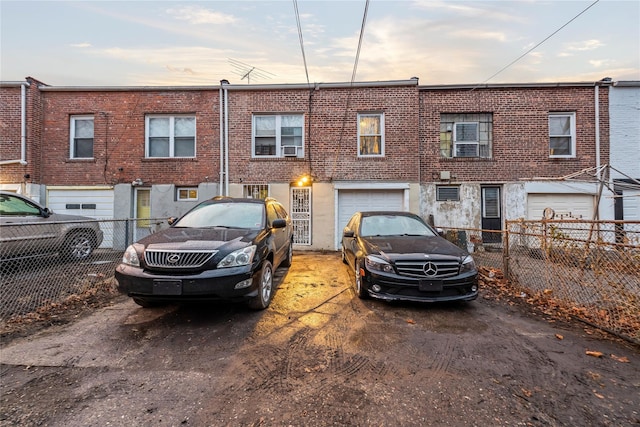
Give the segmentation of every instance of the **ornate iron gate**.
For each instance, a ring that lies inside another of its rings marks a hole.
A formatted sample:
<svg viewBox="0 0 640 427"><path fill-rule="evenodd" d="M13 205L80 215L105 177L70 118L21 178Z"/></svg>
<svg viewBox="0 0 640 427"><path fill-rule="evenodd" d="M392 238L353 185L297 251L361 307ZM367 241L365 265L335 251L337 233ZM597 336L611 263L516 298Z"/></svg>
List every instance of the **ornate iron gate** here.
<svg viewBox="0 0 640 427"><path fill-rule="evenodd" d="M291 189L291 206L290 213L292 218L294 230L294 244L303 245L311 245L311 187L295 187Z"/></svg>

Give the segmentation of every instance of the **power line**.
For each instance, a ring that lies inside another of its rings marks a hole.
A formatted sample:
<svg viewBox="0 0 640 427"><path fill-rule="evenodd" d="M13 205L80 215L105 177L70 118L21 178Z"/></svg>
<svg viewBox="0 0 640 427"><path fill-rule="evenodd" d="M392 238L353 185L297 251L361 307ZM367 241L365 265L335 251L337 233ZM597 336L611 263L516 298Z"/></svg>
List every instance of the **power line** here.
<svg viewBox="0 0 640 427"><path fill-rule="evenodd" d="M530 49L494 74L486 80L482 82L482 84L486 83L504 71L523 58L531 52L536 49L560 31L592 7L601 0L595 0L595 1L555 31Z"/></svg>
<svg viewBox="0 0 640 427"><path fill-rule="evenodd" d="M366 0L365 8L362 21L357 51L353 70L351 80L351 84L355 81L357 66L359 61L359 57L365 28L368 9L369 4L369 0Z"/></svg>
<svg viewBox="0 0 640 427"><path fill-rule="evenodd" d="M293 0L293 2L295 13L300 44L302 55L305 71L306 76L307 84L310 85L309 76L306 59L304 48L304 45L301 25L300 22L300 18L297 4L297 0Z"/></svg>

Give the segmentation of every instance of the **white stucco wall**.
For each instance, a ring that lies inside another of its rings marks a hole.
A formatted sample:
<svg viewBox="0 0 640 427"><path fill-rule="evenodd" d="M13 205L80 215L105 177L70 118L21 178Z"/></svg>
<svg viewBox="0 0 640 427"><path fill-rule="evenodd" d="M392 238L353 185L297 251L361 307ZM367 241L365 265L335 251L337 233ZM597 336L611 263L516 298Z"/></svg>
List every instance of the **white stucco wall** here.
<svg viewBox="0 0 640 427"><path fill-rule="evenodd" d="M460 184L460 201L436 201L436 184L425 184L421 186L420 203L420 215L427 221L430 215L433 215L434 225L439 227L456 228L468 228L481 229L481 188L479 183Z"/></svg>

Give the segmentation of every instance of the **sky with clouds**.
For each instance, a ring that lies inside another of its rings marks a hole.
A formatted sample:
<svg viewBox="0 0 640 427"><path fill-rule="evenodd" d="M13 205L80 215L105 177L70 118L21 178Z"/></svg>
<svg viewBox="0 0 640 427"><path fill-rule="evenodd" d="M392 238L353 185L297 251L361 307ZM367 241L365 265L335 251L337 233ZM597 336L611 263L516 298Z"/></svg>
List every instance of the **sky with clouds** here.
<svg viewBox="0 0 640 427"><path fill-rule="evenodd" d="M539 1L531 0L509 1L384 1L380 0L336 1L287 0L277 1L60 1L0 0L0 81L21 81L30 76L53 86L162 86L218 85L223 78L234 84L254 84L342 82L357 81L403 80L418 76L421 85L495 83L566 82L596 81L608 76L616 80L640 80L640 0Z"/></svg>

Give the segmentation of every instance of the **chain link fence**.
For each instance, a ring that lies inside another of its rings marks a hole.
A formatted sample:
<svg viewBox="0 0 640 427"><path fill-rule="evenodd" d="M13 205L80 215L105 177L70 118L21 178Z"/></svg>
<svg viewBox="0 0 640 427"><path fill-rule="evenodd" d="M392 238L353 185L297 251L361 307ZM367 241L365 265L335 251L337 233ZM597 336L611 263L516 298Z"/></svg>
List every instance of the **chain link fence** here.
<svg viewBox="0 0 640 427"><path fill-rule="evenodd" d="M505 275L514 282L552 303L557 304L575 316L598 327L640 343L640 221L608 221L544 220L540 221L507 221L505 239Z"/></svg>
<svg viewBox="0 0 640 427"><path fill-rule="evenodd" d="M640 342L640 222L590 221L531 221L506 221L505 231L469 229L445 229L446 238L469 251L483 271L495 272L509 280L512 286L543 303L550 304L584 321L636 342ZM76 251L59 244L60 240L52 239L48 246L42 236L52 232L39 225L15 223L11 234L5 226L0 230L2 242L0 249L0 324L70 299L115 290L114 270L127 246L138 239L167 226L166 219L141 220L113 220L95 221L104 235L101 244L84 257L83 252L90 240L74 240Z"/></svg>
<svg viewBox="0 0 640 427"><path fill-rule="evenodd" d="M505 230L497 232L473 229L446 229L447 239L468 250L482 269L506 278L513 288L535 302L545 305L636 343L640 343L640 221L544 220L540 221L518 220L506 221Z"/></svg>
<svg viewBox="0 0 640 427"><path fill-rule="evenodd" d="M60 304L67 300L87 298L97 294L115 291L114 271L128 244L167 225L166 219L131 220L109 220L39 224L15 222L0 229L0 325Z"/></svg>

